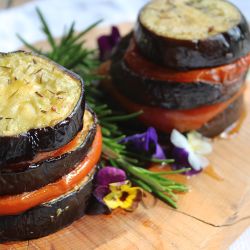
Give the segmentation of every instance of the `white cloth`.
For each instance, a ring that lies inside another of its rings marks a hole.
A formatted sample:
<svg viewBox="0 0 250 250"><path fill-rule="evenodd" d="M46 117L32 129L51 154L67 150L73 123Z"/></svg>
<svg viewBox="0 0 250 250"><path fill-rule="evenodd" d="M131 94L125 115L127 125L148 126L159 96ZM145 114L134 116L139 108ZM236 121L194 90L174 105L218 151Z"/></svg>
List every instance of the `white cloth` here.
<svg viewBox="0 0 250 250"><path fill-rule="evenodd" d="M0 11L0 38L0 51L11 51L19 48L22 44L16 35L18 33L29 42L33 43L39 40L43 40L44 37L40 29L40 23L37 15L35 11L35 7L39 7L48 22L53 34L58 37L61 36L65 26L69 27L73 20L75 21L77 30L82 30L87 26L98 20L103 19L103 25L113 24L126 21L134 21L140 7L147 1L145 0L131 0L127 1L121 0L35 0L24 5L9 9Z"/></svg>
<svg viewBox="0 0 250 250"><path fill-rule="evenodd" d="M138 11L144 3L148 2L148 0L33 0L33 1L23 5L5 10L0 10L0 38L0 51L5 52L14 50L20 47L22 44L16 36L16 34L20 34L27 40L32 43L45 38L40 30L40 24L35 9L36 6L40 8L51 28L52 32L55 36L60 36L62 33L65 26L70 26L73 20L75 20L77 30L82 30L87 26L100 19L104 20L103 25L117 23L125 21L135 21ZM236 5L240 7L250 21L250 0L232 0Z"/></svg>
<svg viewBox="0 0 250 250"><path fill-rule="evenodd" d="M100 19L105 19L102 25L113 24L125 21L135 21L138 11L147 0L35 0L26 4L6 10L1 10L0 13L0 51L4 52L18 49L22 44L16 36L17 33L31 43L44 39L43 33L39 30L40 24L37 15L35 11L35 7L39 7L46 18L48 22L53 34L58 37L62 34L65 25L69 27L72 21L76 21L76 30L82 30L87 26ZM230 250L250 250L250 228L230 247ZM250 0L230 0L241 9L250 22Z"/></svg>

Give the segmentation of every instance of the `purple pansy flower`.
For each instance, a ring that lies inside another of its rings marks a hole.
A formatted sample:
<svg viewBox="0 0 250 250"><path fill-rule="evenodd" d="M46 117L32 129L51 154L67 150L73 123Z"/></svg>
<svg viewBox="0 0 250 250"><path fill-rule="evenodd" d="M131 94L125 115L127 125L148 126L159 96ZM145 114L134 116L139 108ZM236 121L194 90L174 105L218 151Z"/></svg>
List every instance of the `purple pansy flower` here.
<svg viewBox="0 0 250 250"><path fill-rule="evenodd" d="M203 169L209 165L208 159L203 156L208 154L212 152L212 147L210 141L197 132L192 132L188 133L186 137L175 129L171 132L170 140L174 147L173 148L172 155L175 160L173 167L174 169L178 169L190 167L193 168L185 174L190 175L199 173Z"/></svg>
<svg viewBox="0 0 250 250"><path fill-rule="evenodd" d="M130 181L126 180L126 174L123 170L108 166L103 168L97 173L96 178L96 187L93 193L94 196L101 205L107 209L101 209L105 211L108 209L115 209L119 207L128 211L132 211L137 208L138 205L142 198L142 189L138 187L133 187Z"/></svg>
<svg viewBox="0 0 250 250"><path fill-rule="evenodd" d="M126 179L126 173L122 170L114 167L108 166L106 167L105 167L100 170L99 171L96 176L96 187L93 193L96 198L98 201L103 202L103 198L110 192L109 185L111 183L124 182Z"/></svg>
<svg viewBox="0 0 250 250"><path fill-rule="evenodd" d="M154 127L149 127L145 133L137 134L124 138L121 142L129 145L135 150L139 152L145 153L146 155L150 155L153 157L151 158L162 159L160 160L166 159L165 153L164 152L161 146L159 145L158 140L158 136Z"/></svg>
<svg viewBox="0 0 250 250"><path fill-rule="evenodd" d="M121 38L118 28L116 26L112 26L111 33L110 35L104 35L99 37L97 41L100 54L99 55L101 61L104 61L110 58L112 50L119 42Z"/></svg>

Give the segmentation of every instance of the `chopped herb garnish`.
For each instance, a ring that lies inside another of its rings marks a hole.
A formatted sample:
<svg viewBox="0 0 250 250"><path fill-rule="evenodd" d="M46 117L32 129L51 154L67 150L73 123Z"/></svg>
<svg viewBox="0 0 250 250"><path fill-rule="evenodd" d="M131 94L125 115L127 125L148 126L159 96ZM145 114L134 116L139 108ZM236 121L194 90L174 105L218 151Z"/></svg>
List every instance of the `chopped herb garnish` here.
<svg viewBox="0 0 250 250"><path fill-rule="evenodd" d="M38 69L37 71L33 72L33 74L37 74L43 70L42 68Z"/></svg>
<svg viewBox="0 0 250 250"><path fill-rule="evenodd" d="M40 97L44 97L42 94L37 91L36 90L35 94Z"/></svg>
<svg viewBox="0 0 250 250"><path fill-rule="evenodd" d="M56 95L65 94L68 92L62 91L58 91L56 94Z"/></svg>
<svg viewBox="0 0 250 250"><path fill-rule="evenodd" d="M11 98L18 93L19 89L18 89L12 93L8 98Z"/></svg>
<svg viewBox="0 0 250 250"><path fill-rule="evenodd" d="M0 66L0 68L7 70L11 70L11 68L7 66Z"/></svg>
<svg viewBox="0 0 250 250"><path fill-rule="evenodd" d="M55 95L56 93L48 89L46 90L48 91L52 94Z"/></svg>

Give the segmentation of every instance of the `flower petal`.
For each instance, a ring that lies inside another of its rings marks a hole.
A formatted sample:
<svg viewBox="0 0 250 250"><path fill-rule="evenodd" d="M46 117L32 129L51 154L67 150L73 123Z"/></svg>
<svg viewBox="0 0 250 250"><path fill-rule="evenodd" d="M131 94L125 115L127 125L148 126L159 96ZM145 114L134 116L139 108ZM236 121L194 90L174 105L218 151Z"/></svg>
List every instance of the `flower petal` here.
<svg viewBox="0 0 250 250"><path fill-rule="evenodd" d="M133 185L132 184L129 180L126 180L122 182L111 183L109 184L109 188L111 192L117 192L122 190L122 188L127 187L125 188L129 188Z"/></svg>
<svg viewBox="0 0 250 250"><path fill-rule="evenodd" d="M193 131L187 134L188 141L192 148L194 152L203 155L210 154L212 151L212 146L209 139L205 137L204 137L199 133L195 131Z"/></svg>
<svg viewBox="0 0 250 250"><path fill-rule="evenodd" d="M131 181L127 181L123 184L117 183L113 183L109 185L111 192L103 198L103 200L108 207L112 209L114 209L120 207L128 211L133 211L138 205L142 198L142 192L141 188L137 187L131 187Z"/></svg>
<svg viewBox="0 0 250 250"><path fill-rule="evenodd" d="M166 159L166 156L161 146L157 143L156 145L156 149L154 154L152 156L153 158L162 160Z"/></svg>
<svg viewBox="0 0 250 250"><path fill-rule="evenodd" d="M120 207L120 202L119 198L120 198L122 194L121 192L117 193L116 192L112 192L110 193L103 198L104 203L111 209L115 209L119 207Z"/></svg>
<svg viewBox="0 0 250 250"><path fill-rule="evenodd" d="M110 193L109 187L107 186L97 186L93 192L93 194L98 201L102 203L103 203L103 198L109 193Z"/></svg>
<svg viewBox="0 0 250 250"><path fill-rule="evenodd" d="M116 168L114 167L109 166L105 167L100 170L99 171L96 176L96 181L97 185L106 186L107 186L111 183L121 182L125 181L127 177L126 176L126 172L121 169Z"/></svg>
<svg viewBox="0 0 250 250"><path fill-rule="evenodd" d="M104 35L98 38L97 41L100 54L99 56L101 61L104 61L110 58L113 49L119 42L121 37L119 31L117 27L113 26L112 25L111 34L109 35Z"/></svg>
<svg viewBox="0 0 250 250"><path fill-rule="evenodd" d="M194 153L195 152L190 152L188 157L188 161L190 165L194 170L198 171L208 166L209 164L209 160L204 157Z"/></svg>
<svg viewBox="0 0 250 250"><path fill-rule="evenodd" d="M170 140L173 145L179 148L183 148L184 149L188 152L192 150L191 149L188 141L186 137L178 131L175 129L174 128L170 136Z"/></svg>
<svg viewBox="0 0 250 250"><path fill-rule="evenodd" d="M173 158L175 159L175 163L182 167L183 168L189 167L189 160L188 162L189 152L185 150L187 149L176 147L174 147L172 151Z"/></svg>
<svg viewBox="0 0 250 250"><path fill-rule="evenodd" d="M112 26L111 31L110 42L113 48L114 47L119 43L119 42L121 38L121 36L119 30L116 26Z"/></svg>
<svg viewBox="0 0 250 250"><path fill-rule="evenodd" d="M166 159L165 153L164 152L162 148L158 143L158 136L156 131L153 127L149 127L146 132L140 134L136 134L127 137L122 140L121 143L125 143L132 147L134 150L140 152L158 159Z"/></svg>
<svg viewBox="0 0 250 250"><path fill-rule="evenodd" d="M142 190L140 188L136 187L133 187L125 190L123 190L123 194L126 193L126 198L121 197L120 200L122 201L120 207L128 211L133 211L137 208L139 203L142 199Z"/></svg>

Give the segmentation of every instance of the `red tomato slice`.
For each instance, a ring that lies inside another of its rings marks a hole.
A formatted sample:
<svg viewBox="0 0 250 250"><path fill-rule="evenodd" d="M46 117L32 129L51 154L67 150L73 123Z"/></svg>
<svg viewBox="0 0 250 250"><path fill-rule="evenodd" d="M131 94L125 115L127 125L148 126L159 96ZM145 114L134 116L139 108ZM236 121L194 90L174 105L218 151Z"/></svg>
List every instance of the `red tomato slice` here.
<svg viewBox="0 0 250 250"><path fill-rule="evenodd" d="M188 110L170 110L162 108L154 107L147 106L135 103L130 100L117 91L112 84L111 81L108 80L102 83L105 87L121 106L129 112L136 112L141 110L144 112L137 118L147 126L152 126L159 130L163 132L170 133L174 128L182 132L199 129L206 123L223 111L241 95L245 89L245 87L241 88L233 97L228 100L224 102L192 109Z"/></svg>
<svg viewBox="0 0 250 250"><path fill-rule="evenodd" d="M70 191L76 186L80 184L87 175L95 166L98 162L100 158L102 150L102 140L101 129L102 128L98 127L96 135L90 150L87 155L84 159L73 171L66 175L56 182L47 185L39 189L32 192L28 192L17 195L9 196L4 196L0 197L0 216L5 215L11 215L18 214L24 212L29 209L43 203L48 202Z"/></svg>
<svg viewBox="0 0 250 250"><path fill-rule="evenodd" d="M124 60L129 68L136 73L145 77L153 79L171 82L175 83L176 82L188 83L201 82L205 82L215 84L220 84L220 83L229 85L239 81L247 71L249 67L250 61L250 54L237 60L236 62L229 64L213 68L209 68L201 69L186 71L178 71L162 67L161 66L149 61L145 58L139 53L134 40L131 40L130 45L126 52L124 56Z"/></svg>

